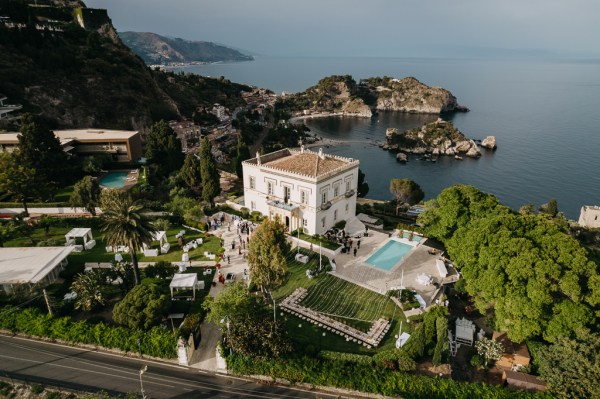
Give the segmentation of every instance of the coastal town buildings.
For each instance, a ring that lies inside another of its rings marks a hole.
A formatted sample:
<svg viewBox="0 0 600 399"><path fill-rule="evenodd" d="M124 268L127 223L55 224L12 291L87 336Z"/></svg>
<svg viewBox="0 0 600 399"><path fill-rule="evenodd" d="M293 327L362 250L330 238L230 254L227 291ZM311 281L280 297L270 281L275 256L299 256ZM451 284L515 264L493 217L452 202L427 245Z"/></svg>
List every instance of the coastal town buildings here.
<svg viewBox="0 0 600 399"><path fill-rule="evenodd" d="M272 219L279 216L289 232L301 227L306 234L322 234L339 222L347 220L355 216L356 207L359 161L355 159L324 154L321 148L318 152L308 151L302 146L300 150L284 149L264 155L260 155L243 162L244 190L244 204L251 211L257 211Z"/></svg>
<svg viewBox="0 0 600 399"><path fill-rule="evenodd" d="M80 129L76 130L58 130L54 131L55 136L58 138L64 151L69 154L85 156L87 155L108 154L113 162L129 162L138 160L142 155L142 146L140 134L136 131L129 131L98 129ZM0 152L11 152L15 150L19 144L18 137L21 133L7 133L0 135Z"/></svg>

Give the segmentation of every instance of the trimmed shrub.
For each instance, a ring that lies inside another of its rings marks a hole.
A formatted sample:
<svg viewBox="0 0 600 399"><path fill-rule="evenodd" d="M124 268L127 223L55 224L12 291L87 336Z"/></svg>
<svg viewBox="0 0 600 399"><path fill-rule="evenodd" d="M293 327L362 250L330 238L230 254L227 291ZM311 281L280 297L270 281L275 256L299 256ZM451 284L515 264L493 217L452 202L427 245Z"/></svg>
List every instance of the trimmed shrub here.
<svg viewBox="0 0 600 399"><path fill-rule="evenodd" d="M142 353L155 357L166 358L174 358L176 353L177 336L169 330L158 327L154 327L148 331L118 327L111 327L101 322L93 325L85 321L74 321L69 317L53 317L33 308L23 309L12 307L5 307L0 310L0 328L15 333L21 333L32 336L51 338L75 344L88 344L111 349L117 349L127 352L137 352L141 349Z"/></svg>

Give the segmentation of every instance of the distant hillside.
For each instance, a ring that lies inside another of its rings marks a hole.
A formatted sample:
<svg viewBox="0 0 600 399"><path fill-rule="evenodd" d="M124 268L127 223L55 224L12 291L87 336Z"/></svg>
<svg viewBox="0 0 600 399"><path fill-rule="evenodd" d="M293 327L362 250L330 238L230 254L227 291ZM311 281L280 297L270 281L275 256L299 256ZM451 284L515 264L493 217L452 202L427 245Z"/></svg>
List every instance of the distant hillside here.
<svg viewBox="0 0 600 399"><path fill-rule="evenodd" d="M105 9L89 9L79 1L69 0L39 1L29 0L0 0L0 44L0 92L8 97L11 103L22 104L24 112L38 113L56 121L59 128L94 127L143 130L159 119L192 118L199 106L211 106L216 102L231 108L244 104L240 92L251 90L247 86L235 84L223 79L213 79L190 75L183 75L150 70L119 38Z"/></svg>
<svg viewBox="0 0 600 399"><path fill-rule="evenodd" d="M154 33L128 32L123 32L118 35L124 43L129 47L148 64L161 64L166 65L176 63L203 62L236 61L247 61L254 60L252 56L243 54L239 51L220 45L211 42L197 41L191 41L178 38L171 39Z"/></svg>

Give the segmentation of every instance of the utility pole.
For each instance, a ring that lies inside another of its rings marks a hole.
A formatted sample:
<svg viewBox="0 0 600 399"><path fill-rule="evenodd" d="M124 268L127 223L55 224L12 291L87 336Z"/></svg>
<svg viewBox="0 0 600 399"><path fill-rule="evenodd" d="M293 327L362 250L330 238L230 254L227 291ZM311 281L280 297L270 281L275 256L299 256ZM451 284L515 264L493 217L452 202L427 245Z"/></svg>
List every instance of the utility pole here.
<svg viewBox="0 0 600 399"><path fill-rule="evenodd" d="M47 307L49 315L53 316L53 313L50 302L48 295L45 289L43 289L43 294Z"/></svg>

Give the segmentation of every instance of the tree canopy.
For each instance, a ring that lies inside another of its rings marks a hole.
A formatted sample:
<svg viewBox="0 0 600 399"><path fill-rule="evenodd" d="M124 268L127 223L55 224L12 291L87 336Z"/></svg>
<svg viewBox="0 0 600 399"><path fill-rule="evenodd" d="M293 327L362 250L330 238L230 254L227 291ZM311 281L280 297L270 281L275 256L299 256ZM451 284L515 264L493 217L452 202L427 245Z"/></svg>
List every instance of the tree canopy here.
<svg viewBox="0 0 600 399"><path fill-rule="evenodd" d="M99 183L90 176L86 176L74 185L73 191L70 197L69 202L72 207L82 207L95 216L96 214L96 208L98 205L100 200L101 190Z"/></svg>
<svg viewBox="0 0 600 399"><path fill-rule="evenodd" d="M190 154L192 153L186 155L183 165L180 171L180 177L194 194L198 196L202 193L202 181L201 174L200 161L198 157L194 154Z"/></svg>
<svg viewBox="0 0 600 399"><path fill-rule="evenodd" d="M277 357L285 353L290 352L292 348L283 325L281 321L274 322L264 302L251 293L243 282L237 282L226 287L215 299L208 297L203 306L208 311L207 320L220 325L227 340L227 346L239 353L265 358Z"/></svg>
<svg viewBox="0 0 600 399"><path fill-rule="evenodd" d="M360 197L365 197L369 191L369 186L365 179L366 175L359 169L358 173L357 192L357 196Z"/></svg>
<svg viewBox="0 0 600 399"><path fill-rule="evenodd" d="M171 173L180 169L183 163L184 157L181 142L173 130L166 121L162 120L152 125L146 137L146 156L148 159L148 163L154 171L155 175L160 178L168 176Z"/></svg>
<svg viewBox="0 0 600 399"><path fill-rule="evenodd" d="M392 194L394 194L399 206L405 204L409 205L414 205L420 202L424 197L424 193L420 186L415 182L409 179L391 179L390 184L390 190Z"/></svg>
<svg viewBox="0 0 600 399"><path fill-rule="evenodd" d="M238 137L236 149L235 165L236 169L236 174L239 178L243 178L243 169L242 162L251 158L251 155L242 135L241 133Z"/></svg>
<svg viewBox="0 0 600 399"><path fill-rule="evenodd" d="M600 398L600 385L598 381L600 374L600 335L592 333L586 330L579 330L576 339L561 338L554 344L540 349L535 360L538 366L538 370L541 376L548 384L550 390L559 398Z"/></svg>
<svg viewBox="0 0 600 399"><path fill-rule="evenodd" d="M212 153L212 145L206 136L201 143L200 152L200 161L202 185L202 198L211 204L211 206L214 205L214 199L220 192L220 176L214 159Z"/></svg>
<svg viewBox="0 0 600 399"><path fill-rule="evenodd" d="M22 165L34 169L39 183L48 186L53 184L56 185L69 181L71 174L67 173L68 168L67 157L62 148L60 142L44 121L37 117L30 114L25 114L21 121L21 133L18 137L19 143L19 158Z"/></svg>
<svg viewBox="0 0 600 399"><path fill-rule="evenodd" d="M23 204L25 213L28 213L27 201L31 197L37 196L39 193L38 179L36 177L36 170L20 162L18 152L10 154L6 153L0 154L0 192L5 192L11 195Z"/></svg>
<svg viewBox="0 0 600 399"><path fill-rule="evenodd" d="M289 250L289 245L286 240L285 227L277 216L275 220L265 219L255 230L249 243L248 262L250 269L252 281L260 287L266 296L272 289L281 283L286 271L286 260L285 256Z"/></svg>
<svg viewBox="0 0 600 399"><path fill-rule="evenodd" d="M113 310L113 319L116 323L127 326L131 328L139 328L147 330L161 321L169 303L167 296L161 293L159 288L153 284L142 284L136 286L119 302L115 306Z"/></svg>
<svg viewBox="0 0 600 399"><path fill-rule="evenodd" d="M494 309L495 328L507 332L510 339L518 343L531 337L542 336L546 341L555 342L562 337L572 337L581 327L595 325L600 303L600 278L597 264L590 260L586 251L582 246L544 215L520 214L499 204L495 197L468 186L454 186L443 191L436 200L429 201L419 219L428 235L441 240L464 278L466 291L474 298L476 307L483 312Z"/></svg>

